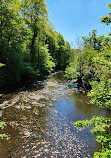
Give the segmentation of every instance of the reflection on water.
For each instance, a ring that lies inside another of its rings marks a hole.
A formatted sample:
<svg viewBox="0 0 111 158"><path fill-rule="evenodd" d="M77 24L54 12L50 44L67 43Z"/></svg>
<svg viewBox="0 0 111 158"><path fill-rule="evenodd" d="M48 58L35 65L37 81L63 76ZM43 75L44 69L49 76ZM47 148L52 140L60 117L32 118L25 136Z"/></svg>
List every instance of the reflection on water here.
<svg viewBox="0 0 111 158"><path fill-rule="evenodd" d="M94 135L90 133L91 127L82 131L75 127L72 123L78 120L89 119L94 115L98 115L107 116L109 115L108 111L89 104L89 98L85 94L74 91L74 89L67 86L62 72L60 72L48 77L47 81L34 83L30 89L30 90L23 91L17 94L11 99L4 102L4 106L10 106L3 110L2 116L2 120L7 121L7 126L3 132L7 133L10 137L9 141L1 140L0 145L0 157L3 158L73 158L91 158L94 152L94 151L98 149L98 145L95 141ZM40 85L40 89L38 88Z"/></svg>

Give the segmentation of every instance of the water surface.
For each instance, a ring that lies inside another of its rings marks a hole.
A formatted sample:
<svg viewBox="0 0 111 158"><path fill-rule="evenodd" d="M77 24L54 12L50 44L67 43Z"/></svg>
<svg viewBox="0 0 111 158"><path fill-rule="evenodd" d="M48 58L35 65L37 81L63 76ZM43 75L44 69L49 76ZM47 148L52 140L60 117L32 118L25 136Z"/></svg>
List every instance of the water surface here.
<svg viewBox="0 0 111 158"><path fill-rule="evenodd" d="M90 100L83 92L78 92L72 88L68 86L63 76L63 72L59 72L48 77L47 81L41 82L36 82L27 89L21 91L17 94L13 95L11 99L4 101L4 106L6 107L2 113L1 119L7 123L7 127L2 131L9 135L10 139L8 140L1 140L0 145L0 158L85 158L89 158L93 157L94 151L98 151L99 146L95 141L95 136L89 132L92 127L81 130L74 126L73 122L80 120L91 119L94 115L98 116L103 115L101 116L109 117L110 113L107 109L100 108L90 104L89 101Z"/></svg>

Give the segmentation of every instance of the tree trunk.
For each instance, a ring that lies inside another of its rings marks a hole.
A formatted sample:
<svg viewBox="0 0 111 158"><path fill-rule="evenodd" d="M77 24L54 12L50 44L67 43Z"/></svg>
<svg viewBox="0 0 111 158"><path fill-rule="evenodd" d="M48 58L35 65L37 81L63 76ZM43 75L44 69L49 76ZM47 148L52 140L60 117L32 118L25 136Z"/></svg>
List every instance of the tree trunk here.
<svg viewBox="0 0 111 158"><path fill-rule="evenodd" d="M34 29L34 33L31 44L30 57L32 66L34 67L35 65L36 60L35 57L36 52L35 51L35 42L37 35L37 33Z"/></svg>

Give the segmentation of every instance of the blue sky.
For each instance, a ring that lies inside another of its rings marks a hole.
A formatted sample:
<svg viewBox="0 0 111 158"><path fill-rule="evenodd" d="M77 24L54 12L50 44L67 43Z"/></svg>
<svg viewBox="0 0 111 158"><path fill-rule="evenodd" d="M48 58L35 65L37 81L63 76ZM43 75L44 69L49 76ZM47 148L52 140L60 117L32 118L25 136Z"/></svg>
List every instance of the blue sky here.
<svg viewBox="0 0 111 158"><path fill-rule="evenodd" d="M46 0L46 2L48 9L49 13L49 17L50 21L54 24L55 28L56 31L61 33L63 35L64 39L74 44L76 39L81 37L83 36L87 36L89 32L90 32L94 29L97 29L98 33L98 35L107 35L107 33L111 30L111 26L110 25L108 26L104 24L99 20L100 16L107 15L108 12L110 12L110 10L107 6L108 3L111 3L111 0Z"/></svg>

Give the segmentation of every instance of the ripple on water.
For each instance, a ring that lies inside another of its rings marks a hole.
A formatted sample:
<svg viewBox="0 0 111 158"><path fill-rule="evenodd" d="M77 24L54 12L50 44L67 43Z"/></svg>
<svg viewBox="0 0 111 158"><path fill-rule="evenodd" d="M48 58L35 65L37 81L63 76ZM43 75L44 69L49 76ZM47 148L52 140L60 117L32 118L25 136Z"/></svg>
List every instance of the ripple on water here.
<svg viewBox="0 0 111 158"><path fill-rule="evenodd" d="M92 156L87 150L88 146L87 146L86 142L80 140L77 134L77 128L73 126L73 124L68 122L67 118L64 116L54 104L55 101L63 100L65 95L67 94L66 99L69 94L73 93L73 89L66 87L64 82L56 81L58 80L53 80L49 78L45 84L43 89L31 91L24 91L17 94L12 99L8 101L3 103L4 107L11 106L11 107L4 110L3 118L8 124L6 131L11 137L9 141L2 144L2 155L4 154L3 158L9 157L14 158L19 158L17 157L26 158L63 158L91 158ZM7 150L7 153L3 152ZM36 85L34 85L35 90ZM6 149L5 147L6 144Z"/></svg>
<svg viewBox="0 0 111 158"><path fill-rule="evenodd" d="M55 107L51 108L47 106L46 109L50 113L50 117L49 117L45 120L46 122L45 127L44 129L41 125L41 123L45 122L42 120L43 118L42 116L41 120L44 122L37 122L34 127L33 124L35 122L30 120L30 121L27 126L25 125L23 125L19 134L21 135L21 139L20 143L17 148L13 151L11 152L11 156L12 158L19 157L23 157L30 158L28 157L43 158L49 158L53 157L54 158L58 157L63 158L67 157L65 158L79 157L77 158L84 157L89 157L91 158L91 155L86 154L86 150L85 152L84 149L86 146L86 144L80 141L74 133L73 134L69 126L66 119ZM33 129L29 129L32 125L33 127ZM37 120L34 121L40 121L40 118ZM74 129L75 131L77 130L75 129Z"/></svg>

